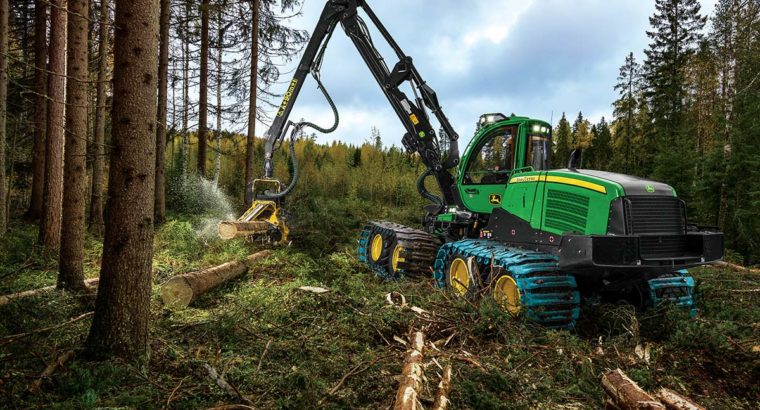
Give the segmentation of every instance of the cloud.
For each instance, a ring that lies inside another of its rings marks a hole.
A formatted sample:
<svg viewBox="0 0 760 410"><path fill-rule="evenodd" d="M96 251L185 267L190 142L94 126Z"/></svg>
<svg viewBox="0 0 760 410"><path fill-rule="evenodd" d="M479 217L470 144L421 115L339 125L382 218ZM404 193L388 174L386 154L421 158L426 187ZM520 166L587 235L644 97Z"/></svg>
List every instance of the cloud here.
<svg viewBox="0 0 760 410"><path fill-rule="evenodd" d="M654 3L637 0L577 0L494 0L490 1L432 0L369 0L374 11L405 52L412 57L423 78L437 91L440 101L462 139L462 146L471 137L477 117L484 112L505 112L556 121L564 111L571 119L580 111L594 121L611 115L611 103L616 97L613 87L624 57L632 50L640 59L647 44L648 17L654 12ZM351 42L338 27L328 48L322 70L322 79L335 101L341 114L341 125L334 134L318 138L322 141L337 139L356 144L363 142L369 135L372 126L379 127L386 144L399 146L404 129ZM293 111L292 119L304 118L326 124L331 120L329 108L313 81L307 81ZM306 0L303 16L293 20L294 25L311 31L324 4L322 0ZM373 39L391 67L397 60L374 30ZM716 0L703 0L703 14L711 13Z"/></svg>

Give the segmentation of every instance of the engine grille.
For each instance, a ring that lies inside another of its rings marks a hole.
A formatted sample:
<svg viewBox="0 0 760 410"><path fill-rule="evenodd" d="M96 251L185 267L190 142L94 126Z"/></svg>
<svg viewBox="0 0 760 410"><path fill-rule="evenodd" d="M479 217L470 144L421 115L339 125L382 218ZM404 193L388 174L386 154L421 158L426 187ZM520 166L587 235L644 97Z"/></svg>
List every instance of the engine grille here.
<svg viewBox="0 0 760 410"><path fill-rule="evenodd" d="M545 225L550 228L556 229L562 232L575 232L584 233L586 229L589 209L589 198L585 196L559 190L549 189L547 195L547 203L545 217Z"/></svg>
<svg viewBox="0 0 760 410"><path fill-rule="evenodd" d="M686 215L684 203L679 199L675 197L663 196L631 196L626 197L625 206L627 229L629 234L638 235L684 235L686 232Z"/></svg>

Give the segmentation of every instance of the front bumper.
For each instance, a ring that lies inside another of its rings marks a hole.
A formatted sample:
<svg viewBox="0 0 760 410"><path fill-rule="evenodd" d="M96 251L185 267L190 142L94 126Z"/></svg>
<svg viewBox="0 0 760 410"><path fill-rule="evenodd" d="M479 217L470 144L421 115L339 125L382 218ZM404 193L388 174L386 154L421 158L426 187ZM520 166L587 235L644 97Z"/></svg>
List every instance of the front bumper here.
<svg viewBox="0 0 760 410"><path fill-rule="evenodd" d="M609 268L681 269L705 264L717 261L723 257L724 247L723 234L709 231L697 231L681 235L614 236L610 235L568 235L563 237L559 249L559 265L562 270L575 270Z"/></svg>

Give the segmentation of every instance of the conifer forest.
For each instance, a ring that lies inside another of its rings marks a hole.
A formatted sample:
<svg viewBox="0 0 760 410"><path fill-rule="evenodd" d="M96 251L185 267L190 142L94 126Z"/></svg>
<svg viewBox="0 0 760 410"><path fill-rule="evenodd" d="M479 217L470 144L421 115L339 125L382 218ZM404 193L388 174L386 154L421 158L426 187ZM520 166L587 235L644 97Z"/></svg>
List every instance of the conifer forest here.
<svg viewBox="0 0 760 410"><path fill-rule="evenodd" d="M20 409L758 409L760 405L760 0L577 1L578 13L558 15L555 1L493 0L481 23L470 18L488 2L372 0L0 0L0 408ZM596 41L551 54L538 37L527 52L498 52L500 44L521 40L518 22L536 18L527 9L547 15L536 21L573 37L580 28L616 46L615 62L583 74L582 87L556 81L594 52ZM623 49L603 34L629 27L627 8L647 11L636 32L616 33L614 38L640 38L643 48ZM521 91L538 83L576 94L564 99L547 98L539 113ZM603 23L582 16L589 8L620 16ZM463 123L461 106L478 101L477 114ZM511 74L520 65L530 78L504 78L490 65ZM473 52L477 44L487 44L493 52Z"/></svg>

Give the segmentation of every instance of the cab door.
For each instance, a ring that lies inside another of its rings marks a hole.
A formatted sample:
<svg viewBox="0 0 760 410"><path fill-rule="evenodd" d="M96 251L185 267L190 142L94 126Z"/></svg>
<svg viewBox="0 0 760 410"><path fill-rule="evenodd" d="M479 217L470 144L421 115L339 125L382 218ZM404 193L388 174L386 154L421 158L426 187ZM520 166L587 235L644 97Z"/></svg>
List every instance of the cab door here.
<svg viewBox="0 0 760 410"><path fill-rule="evenodd" d="M464 172L460 174L460 195L463 203L469 211L490 214L495 207L501 206L506 187L510 174L514 168L518 136L518 125L509 125L495 128L485 135L478 141L468 157L467 162L464 166Z"/></svg>

